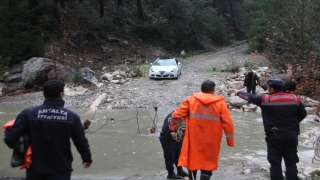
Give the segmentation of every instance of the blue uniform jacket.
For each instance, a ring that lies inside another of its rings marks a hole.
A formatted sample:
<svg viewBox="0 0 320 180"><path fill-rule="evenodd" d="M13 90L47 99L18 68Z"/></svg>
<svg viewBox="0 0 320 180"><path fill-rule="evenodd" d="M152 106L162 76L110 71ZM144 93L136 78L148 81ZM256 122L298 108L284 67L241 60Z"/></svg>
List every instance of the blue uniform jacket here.
<svg viewBox="0 0 320 180"><path fill-rule="evenodd" d="M299 123L307 116L307 113L304 106L301 102L299 97L292 94L287 93L283 92L278 92L270 95L266 94L260 95L255 95L241 91L239 91L237 95L241 98L245 100L250 101L255 104L261 107L264 129L267 134L271 133L271 128L277 127L280 132L300 133Z"/></svg>
<svg viewBox="0 0 320 180"><path fill-rule="evenodd" d="M32 157L31 155L32 163L30 169L31 170L37 173L45 174L50 173L61 173L72 170L72 164L73 158L71 150L71 145L70 138L73 142L81 156L83 162L90 163L92 162L90 149L87 138L85 136L83 127L79 116L75 113L63 107L65 102L61 99L55 98L46 98L42 105L24 109L17 117L14 125L6 130L4 140L7 145L12 149L20 136L26 133L30 135L30 141L32 149Z"/></svg>

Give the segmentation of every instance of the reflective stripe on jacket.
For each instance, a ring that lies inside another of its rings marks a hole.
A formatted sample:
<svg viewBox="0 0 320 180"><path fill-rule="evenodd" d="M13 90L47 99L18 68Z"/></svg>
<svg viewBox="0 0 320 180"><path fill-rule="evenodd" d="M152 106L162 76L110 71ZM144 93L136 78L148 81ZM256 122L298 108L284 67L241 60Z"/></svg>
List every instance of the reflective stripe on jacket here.
<svg viewBox="0 0 320 180"><path fill-rule="evenodd" d="M299 97L292 94L287 93L283 92L277 92L270 95L268 94L259 95L255 95L242 91L238 92L239 97L243 99L251 102L261 107L261 113L263 120L264 130L266 134L270 133L272 128L275 127L281 132L290 133L295 133L300 134L300 129L299 124L307 115L305 108L301 101Z"/></svg>
<svg viewBox="0 0 320 180"><path fill-rule="evenodd" d="M223 130L226 136L228 146L234 147L234 125L228 109L223 97L215 94L199 93L195 93L184 101L172 114L172 130L176 130L177 123L181 118L185 118L186 124L186 130L178 165L186 167L190 170L216 170L218 167L218 159L220 151L220 147Z"/></svg>

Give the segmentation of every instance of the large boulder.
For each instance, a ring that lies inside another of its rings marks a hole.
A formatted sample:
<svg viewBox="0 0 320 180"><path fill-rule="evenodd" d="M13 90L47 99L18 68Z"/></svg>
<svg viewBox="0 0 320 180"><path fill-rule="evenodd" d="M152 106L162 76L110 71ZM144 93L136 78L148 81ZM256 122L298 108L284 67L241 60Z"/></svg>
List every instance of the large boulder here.
<svg viewBox="0 0 320 180"><path fill-rule="evenodd" d="M35 57L30 59L24 64L24 65L22 73L22 86L26 88L32 88L36 85L42 85L48 80L52 79L56 79L64 81L73 74L73 69L63 65L53 60L47 58L43 58Z"/></svg>
<svg viewBox="0 0 320 180"><path fill-rule="evenodd" d="M81 69L81 72L84 82L89 83L95 84L98 87L100 87L104 85L104 83L102 83L102 78L95 72L90 69L91 68L86 67Z"/></svg>
<svg viewBox="0 0 320 180"><path fill-rule="evenodd" d="M67 66L65 66L61 64L56 64L54 68L50 71L49 72L47 76L48 78L48 80L57 79L63 81L68 81L72 82L72 77L75 75L74 70L74 69Z"/></svg>

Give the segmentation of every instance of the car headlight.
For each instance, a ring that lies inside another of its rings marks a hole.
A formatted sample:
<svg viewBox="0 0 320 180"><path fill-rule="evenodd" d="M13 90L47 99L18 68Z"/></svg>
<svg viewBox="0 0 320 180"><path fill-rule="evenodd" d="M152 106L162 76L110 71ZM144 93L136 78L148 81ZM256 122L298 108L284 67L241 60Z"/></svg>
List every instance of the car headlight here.
<svg viewBox="0 0 320 180"><path fill-rule="evenodd" d="M153 68L150 68L151 72L154 72Z"/></svg>
<svg viewBox="0 0 320 180"><path fill-rule="evenodd" d="M172 69L171 72L173 72L177 69Z"/></svg>

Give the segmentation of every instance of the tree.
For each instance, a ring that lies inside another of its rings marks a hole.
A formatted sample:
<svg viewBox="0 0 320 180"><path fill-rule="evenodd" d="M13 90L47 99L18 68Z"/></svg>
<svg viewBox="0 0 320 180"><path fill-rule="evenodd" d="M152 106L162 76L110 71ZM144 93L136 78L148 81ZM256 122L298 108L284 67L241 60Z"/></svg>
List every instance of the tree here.
<svg viewBox="0 0 320 180"><path fill-rule="evenodd" d="M0 50L0 66L10 66L16 64L33 56L43 56L43 46L41 37L34 35L34 30L29 22L31 14L28 8L28 2L21 0L10 0L6 1L0 1Z"/></svg>
<svg viewBox="0 0 320 180"><path fill-rule="evenodd" d="M284 0L280 1L276 0L268 1L264 1L265 7L262 7L259 12L262 19L261 21L265 27L263 32L259 33L257 30L253 41L261 40L261 44L263 44L263 48L261 51L273 66L281 71L285 70L286 73L290 73L292 80L296 85L296 93L308 95L310 96L319 94L319 90L320 70L318 53L320 52L320 10L319 2L315 0L294 0L288 1Z"/></svg>
<svg viewBox="0 0 320 180"><path fill-rule="evenodd" d="M30 21L31 25L35 25L34 26L38 25L38 15L36 9L39 5L39 4L38 0L28 0L28 8L31 12Z"/></svg>
<svg viewBox="0 0 320 180"><path fill-rule="evenodd" d="M100 16L101 18L104 14L104 5L103 0L99 0L100 14ZM119 4L118 5L119 7Z"/></svg>
<svg viewBox="0 0 320 180"><path fill-rule="evenodd" d="M227 21L236 40L243 40L245 37L245 33L243 29L242 30L243 23L242 25L243 17L243 10L242 12L243 6L243 0L227 0L223 1L219 0L212 0L212 6L216 9L218 13L224 17Z"/></svg>
<svg viewBox="0 0 320 180"><path fill-rule="evenodd" d="M137 0L137 5L138 15L138 19L143 20L144 20L143 8L142 7L141 0Z"/></svg>
<svg viewBox="0 0 320 180"><path fill-rule="evenodd" d="M118 0L118 4L117 2L119 8L120 5L121 6L123 6L123 1L122 0Z"/></svg>

